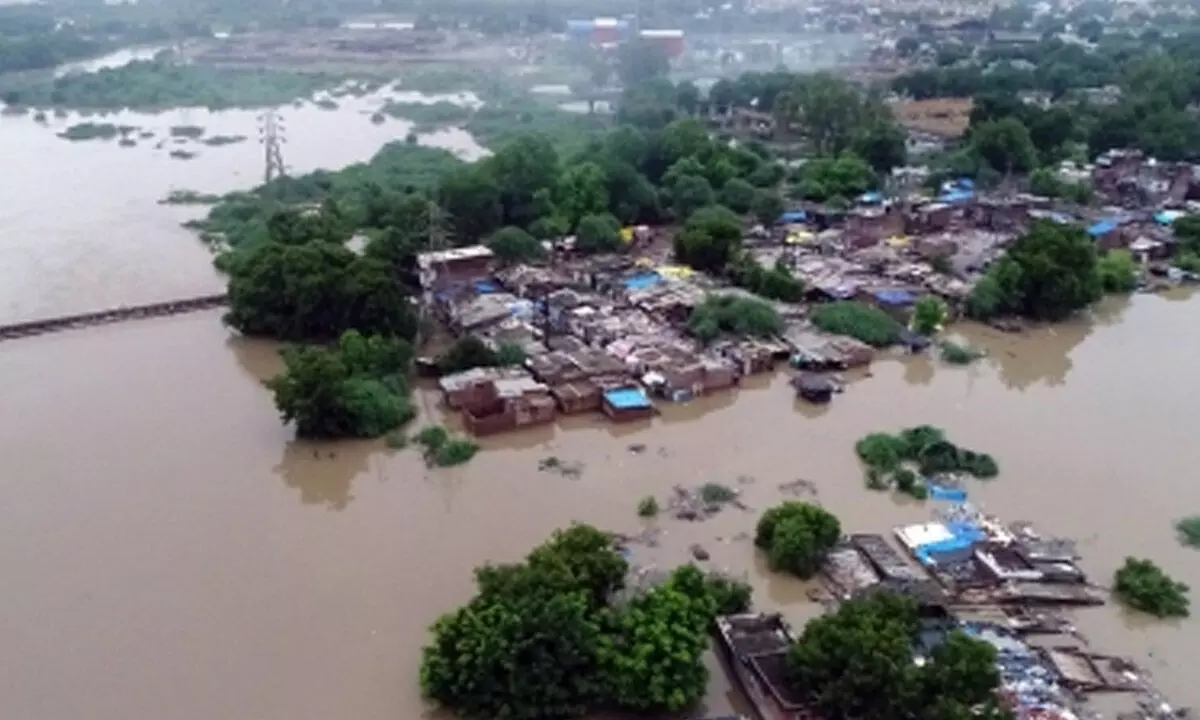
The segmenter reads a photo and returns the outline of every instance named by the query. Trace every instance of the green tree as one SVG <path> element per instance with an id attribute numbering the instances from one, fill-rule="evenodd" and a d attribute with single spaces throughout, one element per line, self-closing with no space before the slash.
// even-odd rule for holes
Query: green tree
<path id="1" fill-rule="evenodd" d="M 788 662 L 793 685 L 807 695 L 817 710 L 827 717 L 850 717 L 874 720 L 908 717 L 931 718 L 935 720 L 996 719 L 1008 716 L 1001 706 L 997 693 L 1000 679 L 994 649 L 988 644 L 953 631 L 919 664 L 913 662 L 913 650 L 920 626 L 916 603 L 907 597 L 881 592 L 843 603 L 836 612 L 811 620 L 789 653 Z"/>
<path id="2" fill-rule="evenodd" d="M 281 351 L 286 371 L 265 383 L 273 391 L 276 404 L 285 422 L 294 423 L 300 437 L 378 437 L 413 418 L 415 413 L 408 399 L 408 390 L 404 375 L 411 359 L 411 347 L 401 340 L 376 337 L 366 338 L 353 331 L 345 333 L 336 347 L 289 347 Z"/>
<path id="3" fill-rule="evenodd" d="M 542 718 L 570 718 L 584 715 L 594 701 L 600 632 L 584 591 L 565 592 L 539 585 L 539 571 L 533 567 L 519 571 L 529 576 L 519 591 L 482 596 L 455 612 L 441 617 L 432 628 L 433 642 L 423 650 L 420 681 L 423 694 L 464 716 L 516 720 L 538 720 Z"/>
<path id="4" fill-rule="evenodd" d="M 784 201 L 777 192 L 766 190 L 761 190 L 756 194 L 751 211 L 758 221 L 765 226 L 769 227 L 777 224 L 785 209 Z"/>
<path id="5" fill-rule="evenodd" d="M 713 203 L 715 198 L 713 190 L 708 180 L 701 176 L 695 175 L 680 175 L 674 178 L 669 190 L 671 202 L 671 208 L 675 216 L 681 220 L 686 220 L 692 213 Z"/>
<path id="6" fill-rule="evenodd" d="M 353 329 L 372 334 L 386 334 L 409 338 L 415 336 L 416 320 L 404 289 L 392 269 L 378 259 L 358 256 L 343 246 L 320 242 L 291 246 L 270 241 L 236 253 L 227 267 L 229 274 L 229 308 L 224 321 L 244 334 L 266 336 L 289 341 L 323 340 L 336 337 L 346 330 Z"/>
<path id="7" fill-rule="evenodd" d="M 507 226 L 491 234 L 487 239 L 486 244 L 499 259 L 508 262 L 525 262 L 537 259 L 544 255 L 544 249 L 539 241 L 523 229 L 511 226 Z"/>
<path id="8" fill-rule="evenodd" d="M 1104 292 L 1112 293 L 1130 293 L 1136 289 L 1138 282 L 1138 265 L 1128 250 L 1113 250 L 1100 257 L 1097 262 L 1097 269 Z"/>
<path id="9" fill-rule="evenodd" d="M 674 239 L 673 247 L 676 260 L 699 270 L 711 272 L 721 272 L 739 247 L 742 235 L 741 224 L 736 214 L 722 206 L 710 206 L 698 210 L 692 214 Z"/>
<path id="10" fill-rule="evenodd" d="M 465 239 L 481 238 L 503 225 L 504 211 L 500 186 L 490 174 L 476 167 L 468 167 L 451 171 L 442 177 L 438 189 L 438 202 L 449 215 L 458 235 Z"/>
<path id="11" fill-rule="evenodd" d="M 593 253 L 617 252 L 621 247 L 620 224 L 616 218 L 609 214 L 590 214 L 583 217 L 579 222 L 576 232 L 576 247 L 580 252 Z"/>
<path id="12" fill-rule="evenodd" d="M 1190 613 L 1189 587 L 1185 584 L 1174 580 L 1150 560 L 1127 557 L 1123 566 L 1116 571 L 1114 578 L 1114 591 L 1121 600 L 1133 608 L 1161 618 L 1178 617 L 1188 617 Z"/>
<path id="13" fill-rule="evenodd" d="M 754 204 L 757 194 L 754 186 L 744 180 L 734 177 L 723 185 L 718 197 L 720 204 L 740 214 L 748 213 Z"/>
<path id="14" fill-rule="evenodd" d="M 989 269 L 1003 297 L 1002 309 L 1039 319 L 1056 320 L 1064 318 L 1098 300 L 1102 294 L 1102 285 L 1097 269 L 1097 259 L 1094 245 L 1081 227 L 1040 221 L 1035 223 L 1030 231 L 1019 239 L 1003 258 Z"/>
<path id="15" fill-rule="evenodd" d="M 708 628 L 717 610 L 715 599 L 706 590 L 702 575 L 692 566 L 677 570 L 667 583 L 635 597 L 613 617 L 613 630 L 609 644 L 602 653 L 602 675 L 606 680 L 609 694 L 621 708 L 642 713 L 672 713 L 684 710 L 700 701 L 707 689 L 708 673 L 702 658 L 709 645 Z"/>
<path id="16" fill-rule="evenodd" d="M 836 197 L 846 198 L 855 197 L 874 186 L 875 178 L 872 169 L 863 159 L 852 153 L 845 152 L 835 158 L 825 157 L 812 160 L 803 167 L 799 190 L 800 194 L 807 199 L 817 201 L 826 201 Z"/>
<path id="17" fill-rule="evenodd" d="M 906 133 L 889 119 L 877 121 L 859 130 L 851 145 L 851 149 L 855 154 L 863 159 L 876 171 L 882 173 L 890 172 L 894 168 L 905 164 L 907 156 Z"/>
<path id="18" fill-rule="evenodd" d="M 700 92 L 696 85 L 688 80 L 680 83 L 676 86 L 676 94 L 675 99 L 677 105 L 682 112 L 692 115 L 696 113 L 699 108 L 700 102 Z"/>
<path id="19" fill-rule="evenodd" d="M 783 330 L 783 321 L 778 312 L 770 305 L 758 299 L 725 295 L 723 296 L 710 296 L 694 309 L 688 321 L 688 328 L 691 333 L 703 342 L 710 342 L 722 333 L 730 333 L 743 336 L 758 337 L 772 337 Z"/>
<path id="20" fill-rule="evenodd" d="M 606 174 L 600 166 L 593 162 L 583 162 L 569 166 L 564 170 L 558 181 L 556 192 L 556 206 L 570 224 L 575 225 L 586 215 L 606 212 L 609 206 L 609 196 Z"/>
<path id="21" fill-rule="evenodd" d="M 792 573 L 802 578 L 809 578 L 816 574 L 824 557 L 841 538 L 841 526 L 837 518 L 822 508 L 805 502 L 786 502 L 769 509 L 761 516 L 756 528 L 755 545 L 764 550 L 773 569 Z"/>
<path id="22" fill-rule="evenodd" d="M 1028 130 L 1020 120 L 1014 117 L 1006 117 L 999 120 L 987 122 L 972 131 L 971 144 L 974 151 L 995 170 L 1002 173 L 1027 173 L 1037 165 L 1037 154 Z"/>
<path id="23" fill-rule="evenodd" d="M 917 300 L 913 310 L 912 325 L 914 331 L 924 335 L 933 335 L 941 328 L 948 316 L 948 311 L 945 302 L 935 296 L 925 296 Z"/>

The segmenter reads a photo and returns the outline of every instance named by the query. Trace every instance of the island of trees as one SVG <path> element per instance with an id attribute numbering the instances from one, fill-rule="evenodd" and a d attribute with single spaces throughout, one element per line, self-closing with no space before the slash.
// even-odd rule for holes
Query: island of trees
<path id="1" fill-rule="evenodd" d="M 627 588 L 628 567 L 609 535 L 587 525 L 575 525 L 534 549 L 522 563 L 476 568 L 477 593 L 466 605 L 440 618 L 431 628 L 432 641 L 423 649 L 420 678 L 425 695 L 463 718 L 574 718 L 593 712 L 674 713 L 693 707 L 705 694 L 709 675 L 703 661 L 716 615 L 747 611 L 752 593 L 746 584 L 706 574 L 690 564 L 674 570 L 661 583 Z M 837 611 L 809 623 L 788 656 L 790 679 L 825 717 L 914 717 L 944 719 L 1005 716 L 996 693 L 1000 681 L 993 648 L 954 631 L 914 663 L 920 621 L 916 604 L 910 599 L 882 593 L 844 603 Z M 788 503 L 765 513 L 755 542 L 766 546 L 779 568 L 808 574 L 840 534 L 838 521 L 823 510 L 804 503 Z"/>

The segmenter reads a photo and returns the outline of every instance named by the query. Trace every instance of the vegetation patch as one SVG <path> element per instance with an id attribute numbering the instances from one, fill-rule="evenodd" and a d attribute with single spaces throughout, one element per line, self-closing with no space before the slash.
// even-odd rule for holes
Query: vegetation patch
<path id="1" fill-rule="evenodd" d="M 710 342 L 724 333 L 756 337 L 770 337 L 779 333 L 783 327 L 783 322 L 777 311 L 769 304 L 760 300 L 730 295 L 710 296 L 694 309 L 688 323 L 689 331 L 702 342 Z"/>
<path id="2" fill-rule="evenodd" d="M 182 125 L 178 126 L 173 126 L 168 130 L 171 137 L 176 138 L 197 139 L 203 136 L 206 131 L 203 127 L 191 125 Z"/>
<path id="3" fill-rule="evenodd" d="M 639 503 L 637 509 L 638 516 L 648 518 L 657 516 L 659 509 L 658 502 L 654 496 L 645 496 Z"/>
<path id="4" fill-rule="evenodd" d="M 811 317 L 814 324 L 822 330 L 829 333 L 848 336 L 875 347 L 885 347 L 894 343 L 899 339 L 901 327 L 892 317 L 878 308 L 856 301 L 839 301 L 818 306 L 813 312 Z"/>
<path id="5" fill-rule="evenodd" d="M 411 345 L 402 340 L 377 336 L 365 337 L 355 331 L 347 331 L 334 346 L 291 346 L 280 352 L 285 364 L 285 372 L 265 383 L 273 391 L 275 403 L 284 421 L 295 424 L 297 436 L 324 438 L 372 438 L 380 436 L 414 419 L 416 412 L 410 401 L 407 377 L 412 357 Z"/>
<path id="6" fill-rule="evenodd" d="M 460 465 L 470 461 L 477 453 L 480 448 L 478 444 L 467 438 L 455 437 L 442 426 L 426 426 L 412 439 L 423 447 L 426 463 L 432 467 L 450 467 Z"/>
<path id="7" fill-rule="evenodd" d="M 465 124 L 473 112 L 470 107 L 447 101 L 439 101 L 431 103 L 389 101 L 380 109 L 383 114 L 393 117 L 413 121 L 416 132 L 427 132 L 441 127 Z"/>
<path id="8" fill-rule="evenodd" d="M 422 651 L 420 682 L 423 694 L 459 716 L 495 718 L 556 718 L 585 716 L 602 710 L 647 715 L 681 712 L 703 699 L 709 678 L 703 657 L 709 646 L 709 633 L 717 613 L 748 610 L 750 591 L 746 584 L 707 576 L 691 564 L 675 570 L 663 585 L 630 591 L 623 587 L 630 567 L 616 550 L 613 537 L 587 525 L 575 525 L 533 550 L 522 563 L 476 568 L 477 595 L 465 606 L 440 618 L 431 628 L 432 641 Z M 519 648 L 520 662 L 513 662 L 514 648 Z"/>
<path id="9" fill-rule="evenodd" d="M 1190 612 L 1189 587 L 1185 584 L 1174 580 L 1150 560 L 1127 557 L 1123 566 L 1116 571 L 1114 578 L 1114 592 L 1124 603 L 1133 608 L 1160 618 L 1188 617 Z"/>
<path id="10" fill-rule="evenodd" d="M 986 356 L 986 352 L 966 344 L 962 344 L 949 341 L 944 341 L 939 344 L 940 357 L 943 361 L 950 364 L 959 365 L 968 365 Z"/>
<path id="11" fill-rule="evenodd" d="M 203 107 L 211 109 L 252 108 L 283 105 L 341 82 L 341 77 L 327 74 L 219 68 L 196 65 L 180 65 L 164 60 L 133 61 L 119 68 L 105 69 L 92 73 L 69 74 L 50 79 L 14 80 L 0 92 L 16 92 L 23 103 L 34 106 L 100 110 L 115 110 L 119 109 L 150 110 L 180 107 Z"/>
<path id="12" fill-rule="evenodd" d="M 1200 549 L 1200 515 L 1184 518 L 1176 522 L 1175 526 L 1180 542 L 1189 547 Z"/>
<path id="13" fill-rule="evenodd" d="M 926 478 L 943 473 L 965 473 L 981 479 L 995 478 L 999 472 L 998 465 L 990 455 L 958 447 L 947 440 L 942 429 L 924 425 L 903 430 L 898 434 L 872 433 L 859 440 L 855 447 L 856 453 L 866 468 L 866 480 L 869 488 L 877 490 L 893 488 L 922 500 L 928 491 L 914 470 Z"/>
<path id="14" fill-rule="evenodd" d="M 802 579 L 811 578 L 817 573 L 825 556 L 841 538 L 841 528 L 839 520 L 833 515 L 819 506 L 804 502 L 788 501 L 769 509 L 761 516 L 756 528 L 755 545 L 766 553 L 772 570 L 788 572 Z"/>
<path id="15" fill-rule="evenodd" d="M 197 191 L 185 189 L 177 189 L 169 192 L 167 196 L 159 201 L 160 204 L 181 205 L 210 205 L 215 204 L 221 201 L 223 196 L 215 194 L 202 193 Z"/>
<path id="16" fill-rule="evenodd" d="M 136 129 L 128 126 L 120 126 L 109 123 L 102 123 L 84 122 L 69 126 L 57 135 L 61 138 L 74 141 L 79 141 L 96 139 L 109 140 L 127 133 Z"/>
<path id="17" fill-rule="evenodd" d="M 241 143 L 246 141 L 248 137 L 241 135 L 222 135 L 218 134 L 204 138 L 201 142 L 206 146 L 217 147 Z"/>
<path id="18" fill-rule="evenodd" d="M 459 340 L 438 359 L 438 370 L 444 374 L 451 374 L 480 367 L 521 366 L 525 360 L 525 353 L 521 346 L 513 344 L 503 344 L 494 350 L 476 336 L 469 335 Z"/>
<path id="19" fill-rule="evenodd" d="M 914 664 L 914 649 L 929 641 L 915 599 L 888 592 L 878 592 L 842 603 L 835 612 L 811 619 L 787 657 L 792 685 L 820 716 L 834 718 L 1003 718 L 1009 715 L 999 694 L 1000 676 L 993 646 L 956 630 L 937 637 L 931 649 L 921 653 L 923 662 Z"/>

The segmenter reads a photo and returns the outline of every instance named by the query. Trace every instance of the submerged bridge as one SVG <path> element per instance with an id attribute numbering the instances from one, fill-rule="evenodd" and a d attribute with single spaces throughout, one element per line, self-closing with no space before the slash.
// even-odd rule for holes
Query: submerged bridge
<path id="1" fill-rule="evenodd" d="M 122 307 L 71 315 L 0 325 L 0 342 L 13 339 L 24 338 L 69 330 L 141 319 L 170 316 L 211 309 L 225 305 L 227 301 L 227 295 L 222 293 L 135 306 Z"/>

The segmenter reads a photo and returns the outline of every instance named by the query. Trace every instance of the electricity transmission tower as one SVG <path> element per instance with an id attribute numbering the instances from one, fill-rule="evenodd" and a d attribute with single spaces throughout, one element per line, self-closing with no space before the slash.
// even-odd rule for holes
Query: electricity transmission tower
<path id="1" fill-rule="evenodd" d="M 281 116 L 274 109 L 266 111 L 259 116 L 259 138 L 264 147 L 265 164 L 264 177 L 264 182 L 268 183 L 278 177 L 286 175 L 286 167 L 283 160 L 282 145 L 286 140 L 284 136 L 284 127 Z"/>

